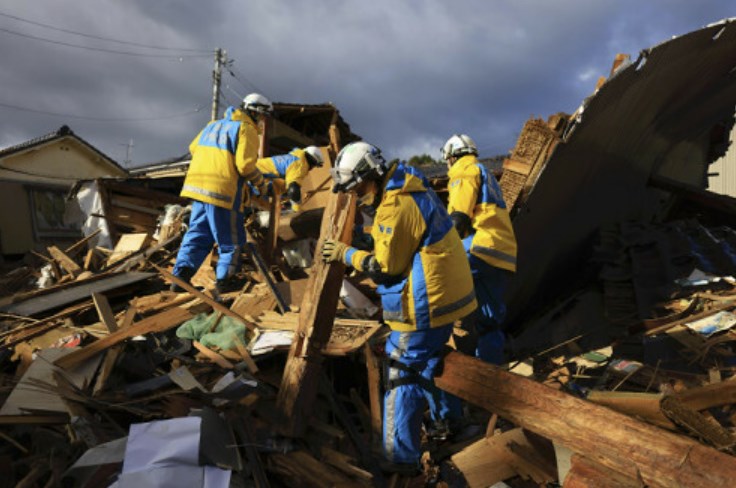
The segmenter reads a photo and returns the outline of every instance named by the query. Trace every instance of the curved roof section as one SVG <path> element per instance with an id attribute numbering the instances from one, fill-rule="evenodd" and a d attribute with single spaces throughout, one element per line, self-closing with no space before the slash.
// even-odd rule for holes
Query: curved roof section
<path id="1" fill-rule="evenodd" d="M 570 292 L 570 270 L 585 269 L 599 229 L 603 226 L 628 220 L 652 221 L 665 216 L 670 196 L 650 183 L 653 178 L 664 178 L 699 189 L 707 188 L 707 166 L 713 161 L 710 132 L 718 124 L 732 124 L 736 103 L 736 19 L 727 19 L 643 50 L 636 61 L 618 70 L 595 94 L 584 101 L 577 121 L 548 159 L 532 188 L 513 217 L 519 248 L 519 267 L 508 300 L 510 321 L 534 310 L 532 304 L 546 304 L 564 290 Z"/>

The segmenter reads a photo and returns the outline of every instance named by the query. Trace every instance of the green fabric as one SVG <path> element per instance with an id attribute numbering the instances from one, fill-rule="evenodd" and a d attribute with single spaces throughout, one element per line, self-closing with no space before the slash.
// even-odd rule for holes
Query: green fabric
<path id="1" fill-rule="evenodd" d="M 200 313 L 177 328 L 176 333 L 177 337 L 199 341 L 203 345 L 209 348 L 217 348 L 221 350 L 227 350 L 235 348 L 235 343 L 234 334 L 243 344 L 247 344 L 246 334 L 246 326 L 240 321 L 234 318 L 227 316 L 222 316 L 214 331 L 210 332 L 210 330 L 217 319 L 218 314 L 214 312 L 209 314 L 205 313 Z"/>

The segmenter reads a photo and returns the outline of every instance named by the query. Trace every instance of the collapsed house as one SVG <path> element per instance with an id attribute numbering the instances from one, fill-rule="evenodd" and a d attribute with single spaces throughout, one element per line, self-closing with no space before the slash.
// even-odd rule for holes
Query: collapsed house
<path id="1" fill-rule="evenodd" d="M 729 152 L 736 105 L 736 29 L 728 19 L 645 50 L 633 63 L 618 59 L 611 74 L 574 114 L 529 120 L 504 166 L 501 183 L 519 241 L 519 269 L 508 298 L 511 364 L 502 369 L 451 351 L 435 384 L 469 402 L 468 417 L 483 428 L 471 438 L 436 445 L 429 441 L 424 474 L 410 480 L 380 471 L 381 407 L 380 355 L 386 328 L 379 323 L 374 286 L 361 275 L 346 276 L 344 266 L 312 259 L 320 238 L 351 239 L 356 213 L 354 197 L 330 193 L 328 167 L 310 174 L 303 212 L 285 214 L 275 205 L 252 216 L 248 223 L 250 260 L 243 270 L 244 289 L 217 297 L 212 294 L 213 270 L 205 265 L 181 294 L 169 292 L 170 269 L 185 218 L 159 219 L 175 201 L 162 187 L 149 188 L 155 172 L 176 178 L 177 167 L 153 167 L 141 182 L 99 181 L 108 203 L 92 213 L 110 223 L 110 250 L 90 243 L 102 233 L 100 226 L 69 248 L 48 247 L 56 286 L 7 296 L 2 303 L 0 450 L 5 477 L 26 487 L 70 483 L 74 486 L 156 486 L 156 479 L 175 479 L 188 486 L 419 486 L 432 482 L 455 486 L 489 486 L 502 481 L 511 486 L 727 486 L 736 474 L 734 352 L 736 243 L 736 199 L 707 191 L 711 164 Z M 314 109 L 320 119 L 309 123 L 298 106 L 282 105 L 293 130 L 309 138 L 272 145 L 287 150 L 294 144 L 320 144 L 328 162 L 351 137 L 341 130 L 334 108 Z M 9 275 L 10 289 L 23 287 Z"/>

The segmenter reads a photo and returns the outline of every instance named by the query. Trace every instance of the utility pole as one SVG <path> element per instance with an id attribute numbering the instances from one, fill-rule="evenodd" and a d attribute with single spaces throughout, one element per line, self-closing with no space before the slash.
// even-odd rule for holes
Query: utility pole
<path id="1" fill-rule="evenodd" d="M 218 118 L 219 110 L 220 89 L 222 73 L 222 67 L 226 64 L 227 60 L 226 51 L 218 47 L 215 52 L 215 63 L 213 73 L 213 94 L 212 107 L 211 120 L 215 120 Z"/>
<path id="2" fill-rule="evenodd" d="M 127 144 L 120 144 L 120 145 L 126 146 L 126 155 L 125 159 L 123 163 L 126 168 L 130 166 L 131 162 L 131 156 L 134 145 L 134 141 L 131 138 Z"/>

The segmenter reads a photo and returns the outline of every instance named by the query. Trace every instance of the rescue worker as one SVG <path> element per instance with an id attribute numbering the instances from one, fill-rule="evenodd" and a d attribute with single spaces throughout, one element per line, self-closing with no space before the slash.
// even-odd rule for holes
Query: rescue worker
<path id="1" fill-rule="evenodd" d="M 517 244 L 509 213 L 497 180 L 477 159 L 478 152 L 474 141 L 467 135 L 461 134 L 450 137 L 442 148 L 442 155 L 448 166 L 448 213 L 463 241 L 469 260 L 479 306 L 474 318 L 477 341 L 474 352 L 476 357 L 493 364 L 502 364 L 504 360 L 504 347 L 505 341 L 502 326 L 506 313 L 504 294 L 516 268 Z"/>
<path id="2" fill-rule="evenodd" d="M 444 207 L 435 193 L 424 184 L 424 177 L 419 171 L 400 162 L 386 163 L 379 149 L 365 142 L 355 142 L 344 147 L 338 155 L 332 173 L 336 192 L 355 191 L 362 207 L 372 206 L 376 209 L 371 233 L 374 243 L 374 252 L 359 250 L 338 241 L 326 240 L 321 251 L 325 262 L 339 261 L 364 273 L 377 283 L 382 302 L 384 320 L 392 330 L 386 342 L 387 370 L 384 401 L 383 446 L 390 470 L 416 469 L 420 460 L 420 432 L 425 402 L 448 418 L 461 418 L 462 406 L 460 400 L 437 388 L 433 382 L 434 374 L 453 329 L 453 323 L 474 311 L 477 306 L 469 266 L 461 242 Z"/>
<path id="3" fill-rule="evenodd" d="M 302 182 L 312 168 L 323 166 L 324 161 L 322 152 L 317 146 L 309 146 L 303 149 L 296 148 L 287 154 L 258 159 L 257 167 L 266 179 L 270 187 L 269 193 L 273 193 L 276 199 L 285 192 L 291 203 L 291 209 L 298 211 L 302 200 L 301 190 Z"/>
<path id="4" fill-rule="evenodd" d="M 211 121 L 194 139 L 189 148 L 192 157 L 181 192 L 181 196 L 191 198 L 193 202 L 189 226 L 183 238 L 172 274 L 188 282 L 201 265 L 215 243 L 218 247 L 218 259 L 216 267 L 216 288 L 221 292 L 240 263 L 240 253 L 245 241 L 244 218 L 244 206 L 248 197 L 247 182 L 265 192 L 265 180 L 256 166 L 259 142 L 258 122 L 272 113 L 272 104 L 264 95 L 252 93 L 245 97 L 239 108 L 228 107 L 223 119 Z M 172 284 L 172 291 L 182 291 L 178 286 Z"/>

